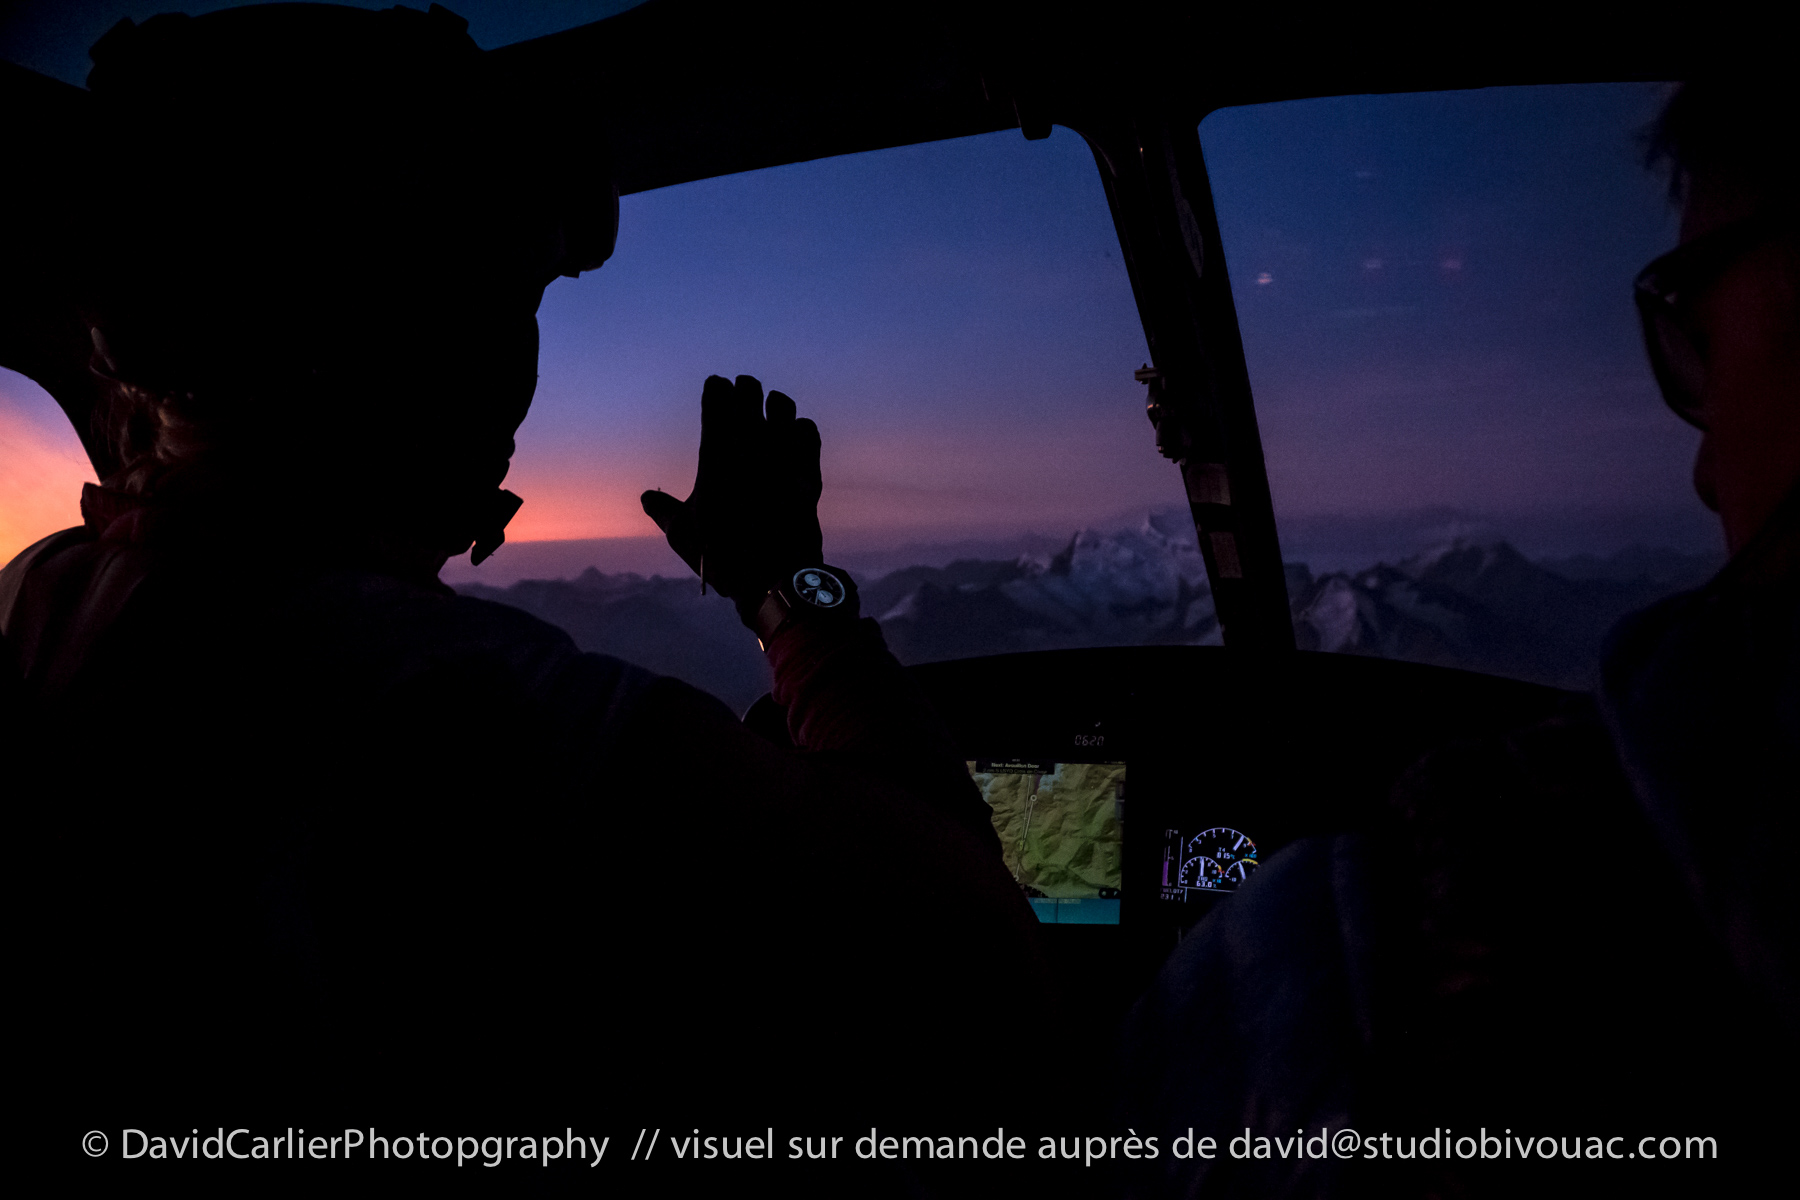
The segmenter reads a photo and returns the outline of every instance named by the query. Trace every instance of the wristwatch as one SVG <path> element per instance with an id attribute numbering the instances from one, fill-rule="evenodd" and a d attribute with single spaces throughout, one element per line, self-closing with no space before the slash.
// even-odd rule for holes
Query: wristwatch
<path id="1" fill-rule="evenodd" d="M 793 623 L 804 620 L 852 621 L 859 615 L 859 596 L 849 573 L 839 568 L 820 565 L 804 567 L 784 575 L 782 581 L 769 591 L 755 610 L 748 622 L 765 650 L 776 635 Z"/>

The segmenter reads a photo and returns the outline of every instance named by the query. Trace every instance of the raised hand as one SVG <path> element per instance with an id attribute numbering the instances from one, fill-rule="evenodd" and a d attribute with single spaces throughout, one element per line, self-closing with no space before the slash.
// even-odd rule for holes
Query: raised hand
<path id="1" fill-rule="evenodd" d="M 761 382 L 743 375 L 734 382 L 712 375 L 703 385 L 701 446 L 694 488 L 685 502 L 659 490 L 642 493 L 643 508 L 668 538 L 671 548 L 708 584 L 743 607 L 754 606 L 785 571 L 822 562 L 822 535 L 816 511 L 822 487 L 819 432 L 811 420 L 797 417 L 795 402 L 782 392 L 770 392 L 765 403 Z"/>

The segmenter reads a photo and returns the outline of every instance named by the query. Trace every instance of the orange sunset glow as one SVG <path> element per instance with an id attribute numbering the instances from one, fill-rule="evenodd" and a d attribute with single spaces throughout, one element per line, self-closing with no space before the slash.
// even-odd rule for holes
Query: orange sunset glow
<path id="1" fill-rule="evenodd" d="M 1121 404 L 1102 421 L 1088 423 L 1085 443 L 1058 421 L 1021 429 L 944 430 L 838 429 L 828 419 L 821 516 L 835 536 L 854 540 L 958 538 L 1003 530 L 1037 528 L 1066 535 L 1090 519 L 1094 496 L 1105 496 L 1118 508 L 1175 500 L 1175 475 L 1149 451 L 1135 407 Z M 511 544 L 586 539 L 653 538 L 658 532 L 641 510 L 638 496 L 649 487 L 685 497 L 693 484 L 692 407 L 669 415 L 668 428 L 648 438 L 572 438 L 555 426 L 554 398 L 547 398 L 549 412 L 528 418 L 506 485 L 526 501 L 506 531 Z M 95 478 L 72 428 L 53 400 L 38 385 L 15 373 L 0 371 L 0 564 L 48 533 L 80 523 L 80 485 Z M 1115 465 L 1134 448 L 1148 460 L 1143 471 L 1122 478 Z M 1103 444 L 1112 454 L 1092 452 Z"/>
<path id="2" fill-rule="evenodd" d="M 96 478 L 73 429 L 55 402 L 34 383 L 12 372 L 0 371 L 0 564 L 8 561 L 22 550 L 51 533 L 81 523 L 80 495 L 82 485 Z"/>

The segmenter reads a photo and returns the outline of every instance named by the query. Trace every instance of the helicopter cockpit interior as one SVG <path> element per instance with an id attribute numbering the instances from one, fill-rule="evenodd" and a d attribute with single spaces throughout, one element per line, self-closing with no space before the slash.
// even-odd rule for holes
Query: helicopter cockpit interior
<path id="1" fill-rule="evenodd" d="M 619 252 L 600 273 L 554 285 L 546 302 L 544 376 L 515 461 L 525 516 L 493 563 L 528 562 L 532 542 L 597 536 L 555 519 L 588 493 L 551 477 L 583 454 L 625 494 L 656 485 L 655 416 L 617 416 L 639 394 L 689 440 L 693 388 L 707 370 L 749 370 L 806 402 L 825 396 L 828 549 L 834 512 L 890 641 L 951 726 L 1039 920 L 1054 970 L 1098 1045 L 1187 930 L 1292 840 L 1367 826 L 1402 772 L 1433 746 L 1542 719 L 1583 687 L 1609 620 L 1705 575 L 1723 556 L 1684 483 L 1695 437 L 1659 405 L 1630 310 L 1631 273 L 1674 241 L 1673 210 L 1633 138 L 1702 51 L 1648 28 L 1564 29 L 1554 41 L 1508 21 L 1422 43 L 1391 21 L 1197 5 L 920 4 L 897 10 L 814 3 L 648 0 L 591 23 L 489 49 L 505 71 L 552 88 L 606 161 L 622 200 Z M 576 603 L 650 585 L 632 564 L 551 585 L 522 574 L 446 574 L 458 586 L 565 624 L 585 648 L 631 654 Z M 68 409 L 67 383 L 16 337 L 2 345 L 9 395 L 30 375 Z M 691 671 L 741 710 L 760 689 L 752 672 L 717 682 Z M 751 365 L 773 321 L 785 341 Z"/>

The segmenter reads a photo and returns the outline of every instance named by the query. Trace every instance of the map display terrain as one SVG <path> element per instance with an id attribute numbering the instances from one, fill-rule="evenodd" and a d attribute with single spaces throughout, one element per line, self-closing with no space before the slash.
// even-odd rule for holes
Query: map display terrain
<path id="1" fill-rule="evenodd" d="M 1122 873 L 1120 810 L 1127 767 L 1121 763 L 1059 763 L 1007 760 L 968 762 L 971 774 L 987 802 L 1003 849 L 1006 866 L 1029 895 L 1061 900 L 1118 897 Z"/>

